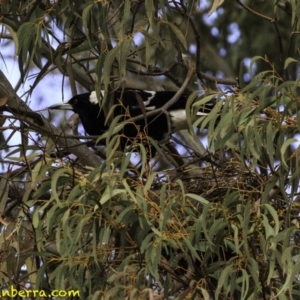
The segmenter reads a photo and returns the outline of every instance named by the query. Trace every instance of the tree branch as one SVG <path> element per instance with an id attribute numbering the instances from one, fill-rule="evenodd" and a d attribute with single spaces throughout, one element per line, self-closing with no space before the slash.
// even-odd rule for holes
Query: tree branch
<path id="1" fill-rule="evenodd" d="M 118 124 L 118 126 L 122 125 L 139 120 L 143 119 L 150 116 L 159 115 L 166 112 L 167 109 L 177 102 L 180 97 L 186 89 L 188 84 L 192 77 L 195 73 L 195 68 L 193 64 L 192 64 L 190 60 L 188 60 L 188 64 L 189 70 L 188 68 L 188 73 L 185 80 L 180 88 L 172 98 L 164 105 L 162 107 L 138 116 L 129 119 L 125 121 Z"/>
<path id="2" fill-rule="evenodd" d="M 1 70 L 0 71 L 0 99 L 2 98 L 9 97 L 6 106 L 7 110 L 19 116 L 22 121 L 27 123 L 35 128 L 37 132 L 51 137 L 53 134 L 56 135 L 55 142 L 60 146 L 65 148 L 79 158 L 82 164 L 91 166 L 95 167 L 100 165 L 100 160 L 98 156 L 93 153 L 90 149 L 83 145 L 79 141 L 72 139 L 67 139 L 62 131 L 50 124 L 46 118 L 32 111 L 22 99 L 18 97 L 13 88 Z"/>

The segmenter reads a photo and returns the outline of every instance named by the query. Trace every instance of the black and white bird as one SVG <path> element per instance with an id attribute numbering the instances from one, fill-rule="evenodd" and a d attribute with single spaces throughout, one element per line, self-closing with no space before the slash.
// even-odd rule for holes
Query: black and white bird
<path id="1" fill-rule="evenodd" d="M 121 89 L 114 91 L 114 117 L 121 116 L 120 121 L 121 122 L 140 115 L 143 116 L 134 122 L 130 122 L 124 125 L 122 132 L 121 146 L 124 148 L 130 140 L 131 142 L 141 135 L 150 136 L 153 140 L 161 141 L 168 138 L 168 135 L 177 131 L 187 128 L 186 113 L 186 105 L 189 94 L 182 94 L 176 103 L 168 108 L 167 114 L 159 112 L 153 116 L 149 116 L 145 117 L 145 113 L 161 108 L 165 104 L 174 96 L 176 92 L 170 91 L 153 91 L 133 89 L 128 89 L 121 90 Z M 73 97 L 67 102 L 60 103 L 47 107 L 50 109 L 56 109 L 71 110 L 78 114 L 84 128 L 89 135 L 100 135 L 106 132 L 109 128 L 104 111 L 100 108 L 98 99 L 95 91 L 88 93 L 80 94 Z M 207 115 L 209 108 L 208 111 L 198 112 L 197 115 Z M 101 91 L 103 97 L 105 91 Z"/>

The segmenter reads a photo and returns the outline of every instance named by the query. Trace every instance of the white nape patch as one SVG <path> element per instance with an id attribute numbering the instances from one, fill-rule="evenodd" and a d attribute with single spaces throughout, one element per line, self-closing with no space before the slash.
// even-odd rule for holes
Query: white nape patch
<path id="1" fill-rule="evenodd" d="M 184 109 L 178 109 L 180 110 L 175 110 L 169 111 L 169 114 L 171 118 L 172 128 L 173 131 L 177 131 L 188 128 L 187 127 L 187 123 L 186 110 Z"/>
<path id="2" fill-rule="evenodd" d="M 92 91 L 89 98 L 89 101 L 94 104 L 99 104 L 99 102 L 97 96 L 96 91 Z M 105 91 L 104 90 L 100 90 L 100 93 L 102 97 L 104 97 Z"/>

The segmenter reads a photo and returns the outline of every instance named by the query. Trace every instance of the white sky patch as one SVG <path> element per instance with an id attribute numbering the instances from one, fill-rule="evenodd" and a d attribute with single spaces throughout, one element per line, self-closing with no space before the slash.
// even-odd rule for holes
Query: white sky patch
<path id="1" fill-rule="evenodd" d="M 163 13 L 162 9 L 158 9 L 157 14 L 159 19 L 162 19 L 163 17 Z M 174 7 L 174 4 L 172 3 L 170 3 L 170 6 Z"/>
<path id="2" fill-rule="evenodd" d="M 225 12 L 225 9 L 223 7 L 219 7 L 217 10 L 218 14 L 221 15 Z"/>
<path id="3" fill-rule="evenodd" d="M 112 46 L 115 47 L 117 46 L 118 42 L 112 39 L 110 41 Z"/>
<path id="4" fill-rule="evenodd" d="M 208 25 L 213 25 L 215 21 L 216 21 L 218 17 L 224 13 L 224 9 L 221 7 L 220 6 L 217 10 L 212 13 L 213 14 L 208 15 L 208 13 L 204 15 L 204 22 Z"/>
<path id="5" fill-rule="evenodd" d="M 134 42 L 137 46 L 141 46 L 142 45 L 145 38 L 143 34 L 139 32 L 138 32 L 134 34 L 133 38 Z"/>
<path id="6" fill-rule="evenodd" d="M 238 24 L 237 23 L 233 23 L 229 25 L 229 29 L 230 33 L 228 36 L 227 41 L 230 43 L 234 43 L 239 39 L 241 34 L 239 28 Z"/>
<path id="7" fill-rule="evenodd" d="M 58 30 L 57 29 L 57 25 L 55 20 L 53 20 L 49 22 L 49 26 L 51 27 L 53 32 L 55 32 L 55 35 L 56 39 L 54 38 L 50 35 L 48 35 L 49 40 L 50 38 L 50 43 L 52 47 L 56 49 L 60 44 L 59 44 L 57 40 L 62 41 L 68 42 L 67 41 L 67 37 L 64 33 L 64 31 Z"/>
<path id="8" fill-rule="evenodd" d="M 211 34 L 214 36 L 218 36 L 219 34 L 219 29 L 216 27 L 212 27 L 211 30 Z"/>
<path id="9" fill-rule="evenodd" d="M 219 77 L 224 77 L 224 73 L 220 71 L 216 72 L 216 75 L 214 76 Z"/>
<path id="10" fill-rule="evenodd" d="M 249 82 L 250 79 L 251 77 L 251 74 L 256 74 L 257 70 L 257 66 L 256 63 L 254 63 L 251 65 L 251 59 L 249 58 L 244 58 L 243 61 L 244 64 L 248 70 L 249 73 L 247 75 L 249 76 L 247 77 Z M 251 66 L 251 70 L 250 71 L 250 66 Z"/>
<path id="11" fill-rule="evenodd" d="M 223 55 L 223 57 L 227 55 L 227 50 L 225 48 L 221 48 L 219 52 L 222 57 Z"/>
<path id="12" fill-rule="evenodd" d="M 249 58 L 244 58 L 243 61 L 246 67 L 249 68 L 250 67 L 251 59 Z"/>
<path id="13" fill-rule="evenodd" d="M 249 58 L 245 58 L 244 57 L 243 62 L 247 70 L 245 74 L 244 72 L 243 78 L 245 82 L 249 82 L 251 79 L 249 72 L 250 65 L 251 63 L 251 59 Z M 253 67 L 255 72 L 256 70 L 256 68 L 255 63 L 253 66 L 252 64 L 252 69 Z"/>
<path id="14" fill-rule="evenodd" d="M 210 26 L 214 24 L 214 23 L 217 19 L 218 18 L 218 14 L 217 11 L 215 11 L 210 15 L 208 17 L 208 13 L 204 15 L 204 22 L 208 25 Z"/>
<path id="15" fill-rule="evenodd" d="M 189 47 L 189 49 L 190 53 L 195 54 L 197 49 L 195 44 L 191 44 Z"/>
<path id="16" fill-rule="evenodd" d="M 243 77 L 244 81 L 245 82 L 249 82 L 251 79 L 249 73 L 246 73 L 246 75 L 245 73 Z"/>
<path id="17" fill-rule="evenodd" d="M 296 151 L 296 149 L 298 149 L 300 145 L 300 136 L 299 134 L 295 134 L 295 136 L 293 138 L 297 140 L 297 141 L 291 144 L 292 151 Z"/>
<path id="18" fill-rule="evenodd" d="M 200 0 L 198 6 L 199 10 L 204 10 L 210 8 L 211 4 L 208 0 Z"/>

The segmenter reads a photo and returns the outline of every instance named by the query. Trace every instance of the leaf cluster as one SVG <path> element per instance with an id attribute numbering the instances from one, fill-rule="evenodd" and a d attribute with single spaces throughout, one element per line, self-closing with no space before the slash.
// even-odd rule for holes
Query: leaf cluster
<path id="1" fill-rule="evenodd" d="M 1 127 L 2 132 L 9 132 L 1 142 L 1 161 L 6 170 L 1 174 L 0 189 L 1 234 L 0 239 L 0 279 L 2 290 L 14 286 L 19 289 L 68 290 L 79 290 L 81 299 L 299 299 L 299 160 L 297 140 L 299 131 L 299 82 L 296 71 L 299 63 L 293 50 L 298 29 L 297 14 L 299 3 L 275 1 L 271 10 L 269 4 L 249 4 L 238 1 L 211 1 L 212 9 L 199 9 L 201 3 L 190 1 L 70 1 L 57 1 L 6 1 L 1 4 L 2 38 L 14 41 L 21 75 L 16 91 L 23 80 L 28 80 L 33 65 L 39 69 L 29 92 L 44 81 L 49 73 L 56 72 L 68 78 L 74 95 L 77 83 L 89 90 L 95 89 L 99 96 L 101 88 L 111 92 L 118 87 L 146 88 L 155 90 L 180 88 L 188 81 L 187 70 L 194 76 L 186 91 L 195 90 L 189 97 L 186 109 L 189 131 L 172 139 L 182 144 L 183 155 L 173 154 L 165 144 L 147 138 L 147 142 L 156 148 L 160 158 L 157 169 L 149 162 L 145 143 L 137 142 L 123 154 L 118 151 L 120 135 L 117 118 L 110 115 L 112 98 L 98 98 L 107 114 L 110 128 L 103 136 L 95 138 L 105 143 L 106 156 L 80 136 L 71 135 L 49 123 L 48 119 L 30 110 L 0 72 L 0 101 L 2 117 L 9 124 Z M 230 26 L 234 19 L 239 25 L 242 41 L 256 30 L 256 25 L 247 26 L 254 20 L 259 20 L 260 28 L 272 35 L 272 39 L 245 40 L 242 46 L 229 43 Z M 196 113 L 204 110 L 204 105 L 212 102 L 216 104 L 208 116 L 195 119 Z M 241 60 L 259 54 L 252 59 L 249 72 L 240 67 Z M 220 16 L 208 26 L 204 21 L 209 10 Z M 219 37 L 206 33 L 215 26 L 220 31 Z M 22 145 L 12 143 L 15 134 L 21 137 Z M 189 66 L 181 54 L 190 53 Z M 141 163 L 140 168 L 131 161 L 137 156 Z M 204 136 L 208 140 L 206 148 L 199 142 Z M 227 58 L 220 55 L 222 47 L 228 52 Z M 221 92 L 221 84 L 225 84 L 231 88 Z M 268 46 L 270 40 L 277 43 L 278 47 Z M 227 77 L 216 78 L 221 73 Z"/>

